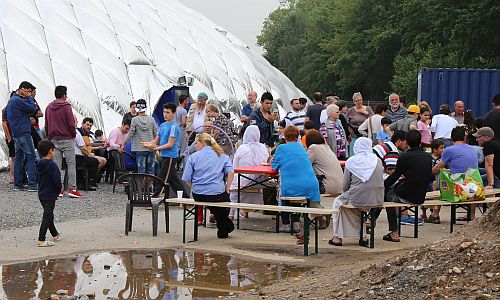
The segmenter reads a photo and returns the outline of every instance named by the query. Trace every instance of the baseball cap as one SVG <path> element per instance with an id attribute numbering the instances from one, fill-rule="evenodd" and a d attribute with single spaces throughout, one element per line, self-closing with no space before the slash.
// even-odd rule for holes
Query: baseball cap
<path id="1" fill-rule="evenodd" d="M 420 108 L 416 105 L 410 105 L 407 110 L 408 112 L 415 113 L 420 113 Z"/>
<path id="2" fill-rule="evenodd" d="M 204 92 L 201 92 L 199 93 L 197 98 L 200 99 L 206 100 L 208 99 L 208 95 Z"/>
<path id="3" fill-rule="evenodd" d="M 474 137 L 487 136 L 494 138 L 494 131 L 489 127 L 481 127 L 483 128 L 479 128 L 476 133 L 473 134 Z"/>
<path id="4" fill-rule="evenodd" d="M 146 100 L 142 99 L 138 99 L 140 100 L 137 100 L 136 105 L 136 111 L 139 112 L 145 112 L 147 108 L 147 105 Z"/>

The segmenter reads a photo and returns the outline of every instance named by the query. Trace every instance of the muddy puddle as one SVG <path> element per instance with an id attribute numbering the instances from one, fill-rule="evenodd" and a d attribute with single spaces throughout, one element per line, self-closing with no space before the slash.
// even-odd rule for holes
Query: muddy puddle
<path id="1" fill-rule="evenodd" d="M 18 300 L 31 299 L 49 299 L 59 291 L 59 299 L 136 299 L 209 299 L 236 294 L 251 289 L 255 289 L 289 277 L 297 277 L 309 268 L 244 259 L 228 255 L 180 250 L 167 250 L 140 250 L 117 252 L 104 252 L 70 258 L 63 258 L 1 266 L 0 299 Z"/>

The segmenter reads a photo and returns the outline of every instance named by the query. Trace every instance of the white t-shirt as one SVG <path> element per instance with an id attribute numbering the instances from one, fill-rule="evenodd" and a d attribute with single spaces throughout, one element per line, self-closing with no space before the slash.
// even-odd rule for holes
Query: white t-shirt
<path id="1" fill-rule="evenodd" d="M 434 139 L 444 138 L 446 139 L 450 139 L 451 137 L 451 133 L 452 129 L 460 125 L 459 124 L 454 118 L 453 118 L 447 115 L 442 114 L 438 114 L 438 115 L 433 116 L 430 130 L 435 133 Z"/>
<path id="2" fill-rule="evenodd" d="M 83 155 L 82 151 L 81 151 L 80 147 L 85 146 L 86 146 L 85 142 L 82 136 L 78 130 L 76 130 L 76 135 L 74 140 L 75 142 L 75 155 Z"/>
<path id="3" fill-rule="evenodd" d="M 205 124 L 205 118 L 206 112 L 204 108 L 202 111 L 198 110 L 194 112 L 193 123 L 193 128 L 194 132 L 200 133 L 198 132 L 203 132 L 203 127 Z"/>

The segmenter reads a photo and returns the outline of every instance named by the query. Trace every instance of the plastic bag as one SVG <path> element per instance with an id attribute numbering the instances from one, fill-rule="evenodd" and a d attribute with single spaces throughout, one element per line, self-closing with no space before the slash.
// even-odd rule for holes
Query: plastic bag
<path id="1" fill-rule="evenodd" d="M 450 202 L 456 202 L 479 201 L 485 199 L 485 192 L 481 176 L 478 169 L 473 169 L 469 168 L 465 173 L 452 174 L 448 171 L 443 169 L 440 170 L 439 178 L 440 198 L 442 200 Z"/>

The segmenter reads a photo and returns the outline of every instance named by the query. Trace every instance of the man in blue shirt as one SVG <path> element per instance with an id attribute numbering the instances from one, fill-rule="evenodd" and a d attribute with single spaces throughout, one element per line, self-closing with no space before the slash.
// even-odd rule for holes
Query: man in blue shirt
<path id="1" fill-rule="evenodd" d="M 249 121 L 250 125 L 256 125 L 259 127 L 260 135 L 260 142 L 270 147 L 274 146 L 274 123 L 278 118 L 279 116 L 277 112 L 271 113 L 271 109 L 273 102 L 273 97 L 271 93 L 265 92 L 261 97 L 261 104 L 260 108 L 254 110 L 250 116 Z"/>
<path id="2" fill-rule="evenodd" d="M 254 90 L 250 91 L 249 92 L 247 96 L 248 104 L 243 107 L 242 112 L 241 118 L 241 122 L 245 124 L 245 126 L 248 126 L 248 121 L 251 114 L 257 107 L 257 94 Z"/>
<path id="3" fill-rule="evenodd" d="M 176 106 L 172 103 L 168 103 L 163 106 L 163 114 L 165 122 L 161 124 L 156 137 L 151 143 L 151 150 L 160 151 L 161 156 L 160 169 L 157 176 L 162 179 L 176 192 L 179 191 L 183 191 L 183 197 L 185 198 L 189 197 L 179 177 L 175 166 L 179 156 L 179 128 L 175 121 Z M 169 193 L 169 191 L 164 191 L 158 187 L 155 191 L 155 197 L 158 197 L 162 192 Z"/>
<path id="4" fill-rule="evenodd" d="M 31 96 L 34 86 L 30 83 L 25 81 L 20 84 L 19 88 L 9 101 L 6 109 L 7 119 L 12 131 L 12 135 L 14 139 L 15 147 L 14 180 L 14 190 L 24 190 L 23 179 L 23 171 L 24 173 L 23 161 L 26 160 L 26 166 L 28 178 L 28 191 L 36 192 L 37 188 L 35 167 L 36 155 L 33 142 L 31 135 L 31 127 L 30 116 L 37 113 L 37 107 Z"/>
<path id="5" fill-rule="evenodd" d="M 470 168 L 478 169 L 478 158 L 476 149 L 465 142 L 466 136 L 466 129 L 462 126 L 457 126 L 451 130 L 451 138 L 453 145 L 444 149 L 440 162 L 433 167 L 432 173 L 437 175 L 442 168 L 448 167 L 451 174 L 464 173 Z M 439 213 L 440 207 L 436 207 L 433 212 L 433 217 L 439 217 Z M 475 219 L 475 206 L 471 213 L 471 218 Z M 466 220 L 466 218 L 458 218 L 457 220 L 461 221 Z"/>

